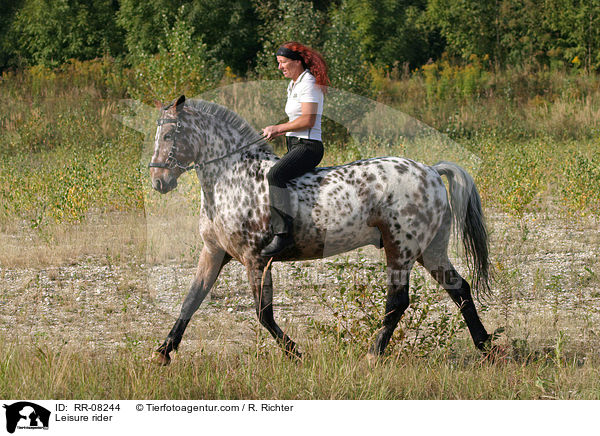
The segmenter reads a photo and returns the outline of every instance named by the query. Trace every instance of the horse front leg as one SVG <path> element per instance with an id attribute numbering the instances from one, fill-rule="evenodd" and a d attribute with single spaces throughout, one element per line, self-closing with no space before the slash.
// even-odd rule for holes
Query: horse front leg
<path id="1" fill-rule="evenodd" d="M 184 300 L 179 317 L 163 343 L 156 351 L 156 362 L 164 365 L 168 365 L 171 359 L 169 355 L 172 350 L 177 351 L 180 342 L 184 332 L 192 316 L 199 307 L 216 280 L 223 266 L 228 263 L 231 258 L 226 252 L 220 249 L 213 248 L 209 248 L 205 245 L 201 252 L 195 276 L 189 291 Z"/>
<path id="2" fill-rule="evenodd" d="M 296 343 L 289 338 L 280 328 L 277 324 L 274 319 L 272 300 L 273 300 L 273 291 L 271 271 L 270 263 L 266 268 L 262 269 L 255 267 L 247 267 L 247 271 L 255 302 L 256 313 L 259 321 L 270 333 L 284 350 L 288 356 L 301 358 L 301 354 L 297 349 Z"/>

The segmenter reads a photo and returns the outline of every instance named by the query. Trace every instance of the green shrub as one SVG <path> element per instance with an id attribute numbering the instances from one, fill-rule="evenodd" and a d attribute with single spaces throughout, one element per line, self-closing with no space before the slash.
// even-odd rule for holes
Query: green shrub
<path id="1" fill-rule="evenodd" d="M 586 156 L 576 151 L 574 158 L 566 163 L 564 174 L 564 183 L 561 188 L 561 192 L 566 203 L 572 205 L 575 210 L 584 211 L 596 211 L 600 210 L 600 160 L 596 155 L 590 156 Z"/>
<path id="2" fill-rule="evenodd" d="M 384 317 L 387 288 L 387 281 L 384 263 L 367 263 L 365 257 L 359 257 L 356 262 L 345 260 L 326 263 L 332 273 L 336 288 L 333 292 L 317 285 L 314 288 L 321 304 L 331 316 L 331 320 L 310 319 L 310 324 L 320 335 L 337 340 L 342 345 L 361 346 L 366 350 L 372 343 Z M 394 353 L 422 356 L 450 352 L 460 332 L 465 330 L 466 326 L 459 310 L 453 305 L 449 308 L 447 304 L 450 300 L 441 288 L 428 285 L 418 269 L 414 269 L 411 275 L 410 305 L 400 322 L 388 348 Z"/>
<path id="3" fill-rule="evenodd" d="M 221 61 L 217 61 L 209 54 L 207 46 L 200 41 L 193 40 L 191 36 L 193 30 L 183 19 L 177 19 L 173 27 L 167 32 L 165 42 L 159 45 L 158 54 L 151 55 L 144 52 L 138 53 L 134 58 L 135 84 L 129 88 L 129 94 L 134 98 L 147 102 L 154 100 L 165 102 L 173 99 L 182 94 L 195 96 L 217 86 L 225 73 L 225 67 Z"/>
<path id="4" fill-rule="evenodd" d="M 470 62 L 464 65 L 453 65 L 447 60 L 443 60 L 439 62 L 426 64 L 417 71 L 423 75 L 428 99 L 432 101 L 437 100 L 443 100 L 451 98 L 462 99 L 483 95 L 489 83 L 488 76 L 489 76 L 484 67 L 484 63 L 489 61 L 489 57 L 484 57 L 482 61 L 474 55 L 470 57 Z"/>

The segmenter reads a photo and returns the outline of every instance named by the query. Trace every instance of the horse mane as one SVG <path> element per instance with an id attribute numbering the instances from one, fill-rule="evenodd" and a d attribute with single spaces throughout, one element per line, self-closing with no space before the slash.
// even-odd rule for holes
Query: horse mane
<path id="1" fill-rule="evenodd" d="M 244 118 L 228 108 L 219 104 L 199 99 L 185 99 L 185 107 L 188 107 L 200 112 L 211 116 L 235 129 L 245 138 L 249 141 L 259 141 L 262 137 Z M 268 145 L 264 141 L 259 144 Z"/>

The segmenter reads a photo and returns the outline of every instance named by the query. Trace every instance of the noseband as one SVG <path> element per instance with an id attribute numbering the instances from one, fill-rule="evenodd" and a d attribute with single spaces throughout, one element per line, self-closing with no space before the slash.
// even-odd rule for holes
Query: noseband
<path id="1" fill-rule="evenodd" d="M 173 133 L 172 139 L 173 143 L 168 155 L 167 160 L 163 163 L 156 163 L 150 162 L 148 165 L 149 168 L 156 168 L 171 169 L 178 168 L 185 172 L 193 169 L 197 169 L 214 162 L 218 161 L 235 154 L 252 145 L 256 144 L 265 138 L 263 134 L 258 139 L 246 144 L 235 150 L 220 157 L 201 163 L 194 162 L 188 166 L 182 165 L 175 156 L 175 152 L 177 151 L 177 136 L 180 132 L 181 122 L 175 118 L 163 118 L 157 120 L 157 125 L 161 126 L 165 124 L 176 124 L 176 127 Z"/>
<path id="2" fill-rule="evenodd" d="M 171 149 L 169 152 L 167 159 L 164 163 L 156 163 L 150 162 L 148 166 L 150 168 L 156 168 L 173 169 L 177 167 L 185 172 L 195 168 L 196 164 L 188 166 L 181 164 L 175 156 L 175 152 L 177 151 L 177 136 L 180 132 L 181 123 L 178 119 L 172 118 L 163 118 L 157 120 L 157 125 L 161 126 L 165 124 L 176 124 L 176 128 L 173 132 L 172 141 L 173 141 Z"/>

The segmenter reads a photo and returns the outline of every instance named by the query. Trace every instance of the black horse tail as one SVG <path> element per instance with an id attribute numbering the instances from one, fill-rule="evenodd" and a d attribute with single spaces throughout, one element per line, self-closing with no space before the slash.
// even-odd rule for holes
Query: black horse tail
<path id="1" fill-rule="evenodd" d="M 488 235 L 482 210 L 480 197 L 473 179 L 464 169 L 453 163 L 447 162 L 440 162 L 432 167 L 441 175 L 445 175 L 448 179 L 451 209 L 457 238 L 461 240 L 463 245 L 468 267 L 473 277 L 472 287 L 478 292 L 488 293 L 490 277 Z"/>

